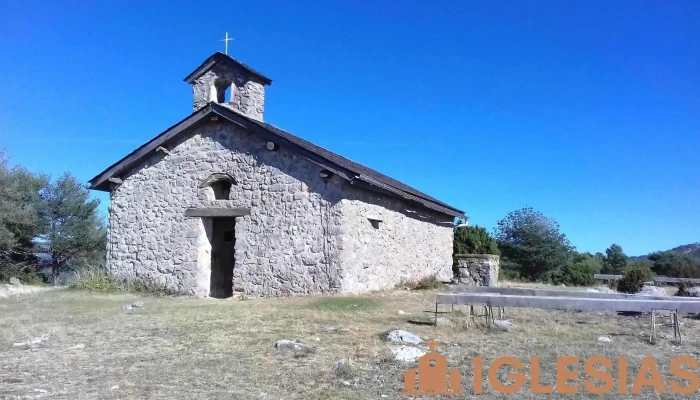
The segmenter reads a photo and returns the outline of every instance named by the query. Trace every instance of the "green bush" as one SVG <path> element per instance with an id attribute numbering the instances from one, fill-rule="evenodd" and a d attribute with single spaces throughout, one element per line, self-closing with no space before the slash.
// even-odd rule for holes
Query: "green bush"
<path id="1" fill-rule="evenodd" d="M 21 284 L 32 285 L 45 285 L 45 280 L 43 276 L 39 274 L 36 268 L 33 264 L 25 263 L 4 263 L 0 265 L 0 283 L 8 283 L 10 278 L 14 277 L 20 280 Z"/>
<path id="2" fill-rule="evenodd" d="M 626 293 L 637 293 L 643 287 L 644 283 L 653 279 L 654 274 L 650 268 L 646 267 L 642 267 L 640 268 L 629 268 L 624 272 L 623 278 L 618 281 L 617 288 L 618 291 Z"/>
<path id="3" fill-rule="evenodd" d="M 566 265 L 555 273 L 551 275 L 551 282 L 555 284 L 564 284 L 568 286 L 590 286 L 595 283 L 593 276 L 596 272 L 591 266 L 583 263 L 576 263 L 574 264 Z"/>
<path id="4" fill-rule="evenodd" d="M 68 285 L 70 289 L 81 290 L 104 293 L 118 293 L 123 292 L 159 296 L 168 296 L 178 294 L 175 291 L 157 283 L 138 280 L 132 280 L 118 279 L 102 270 L 96 269 L 86 269 L 76 273 L 76 279 Z"/>
<path id="5" fill-rule="evenodd" d="M 468 226 L 464 227 L 455 228 L 453 247 L 453 254 L 487 254 L 500 255 L 500 251 L 495 240 L 489 234 L 485 228 L 477 226 Z"/>
<path id="6" fill-rule="evenodd" d="M 513 269 L 509 268 L 507 262 L 503 262 L 500 269 L 499 274 L 499 281 L 520 281 L 521 279 L 520 275 L 517 269 Z"/>

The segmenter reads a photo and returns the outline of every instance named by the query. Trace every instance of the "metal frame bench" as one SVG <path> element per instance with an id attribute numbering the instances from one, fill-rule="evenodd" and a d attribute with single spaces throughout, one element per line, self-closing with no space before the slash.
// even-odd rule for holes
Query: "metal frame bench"
<path id="1" fill-rule="evenodd" d="M 696 278 L 678 278 L 661 276 L 657 276 L 653 278 L 653 283 L 667 283 L 678 284 L 686 282 L 689 282 L 693 284 L 700 284 L 700 279 Z M 623 275 L 605 274 L 594 274 L 594 279 L 601 281 L 616 281 L 622 279 Z"/>
<path id="2" fill-rule="evenodd" d="M 436 296 L 435 321 L 437 325 L 437 314 L 439 305 L 468 305 L 468 326 L 472 317 L 474 304 L 483 304 L 486 308 L 485 316 L 488 325 L 493 322 L 493 307 L 499 307 L 499 311 L 506 307 L 549 309 L 593 311 L 622 311 L 651 313 L 652 324 L 650 334 L 650 343 L 654 343 L 656 339 L 656 311 L 670 311 L 675 337 L 678 343 L 682 343 L 679 313 L 700 313 L 700 298 L 674 297 L 638 296 L 623 294 L 613 294 L 603 293 L 528 289 L 484 287 L 469 287 L 462 289 L 469 292 L 459 292 L 460 288 L 453 288 L 454 293 L 441 293 Z"/>

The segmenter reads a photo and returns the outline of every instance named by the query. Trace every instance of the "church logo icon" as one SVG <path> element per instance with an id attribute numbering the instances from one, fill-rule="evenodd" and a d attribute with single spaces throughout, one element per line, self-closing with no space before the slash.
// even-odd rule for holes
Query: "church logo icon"
<path id="1" fill-rule="evenodd" d="M 460 395 L 465 393 L 461 389 L 461 376 L 459 371 L 455 368 L 448 368 L 446 357 L 436 352 L 435 349 L 437 342 L 433 340 L 429 340 L 430 351 L 418 359 L 418 367 L 409 369 L 404 372 L 404 389 L 401 394 L 404 395 Z"/>

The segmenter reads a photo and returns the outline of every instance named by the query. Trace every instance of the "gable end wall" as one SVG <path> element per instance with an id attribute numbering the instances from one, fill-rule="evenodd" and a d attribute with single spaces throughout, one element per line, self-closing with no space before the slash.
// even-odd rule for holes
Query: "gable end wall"
<path id="1" fill-rule="evenodd" d="M 272 152 L 266 149 L 266 142 L 253 134 L 227 123 L 210 123 L 196 130 L 171 148 L 170 155 L 155 155 L 132 171 L 113 193 L 110 205 L 107 268 L 114 274 L 121 277 L 156 282 L 180 292 L 202 296 L 208 295 L 211 269 L 211 218 L 185 217 L 186 208 L 212 207 L 251 208 L 251 215 L 236 218 L 235 238 L 234 290 L 256 296 L 319 293 L 340 290 L 340 277 L 335 238 L 340 234 L 339 223 L 340 178 L 333 179 L 326 184 L 319 177 L 320 167 L 284 149 Z M 211 173 L 229 173 L 237 183 L 231 187 L 230 200 L 214 200 L 212 188 L 197 188 Z"/>

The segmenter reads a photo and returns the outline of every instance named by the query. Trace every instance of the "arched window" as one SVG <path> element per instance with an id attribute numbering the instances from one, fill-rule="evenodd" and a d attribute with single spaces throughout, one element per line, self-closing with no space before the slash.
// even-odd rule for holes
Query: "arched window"
<path id="1" fill-rule="evenodd" d="M 215 200 L 228 200 L 230 195 L 230 191 L 232 184 L 225 180 L 221 180 L 212 183 L 211 186 L 214 192 Z"/>
<path id="2" fill-rule="evenodd" d="M 214 84 L 215 86 L 217 103 L 222 104 L 232 102 L 233 90 L 236 90 L 233 86 L 232 81 L 224 79 L 217 79 Z"/>
<path id="3" fill-rule="evenodd" d="M 211 187 L 213 191 L 216 200 L 229 200 L 231 188 L 231 186 L 236 183 L 233 177 L 228 174 L 224 173 L 214 173 L 202 182 L 199 186 L 201 188 L 207 187 Z"/>

